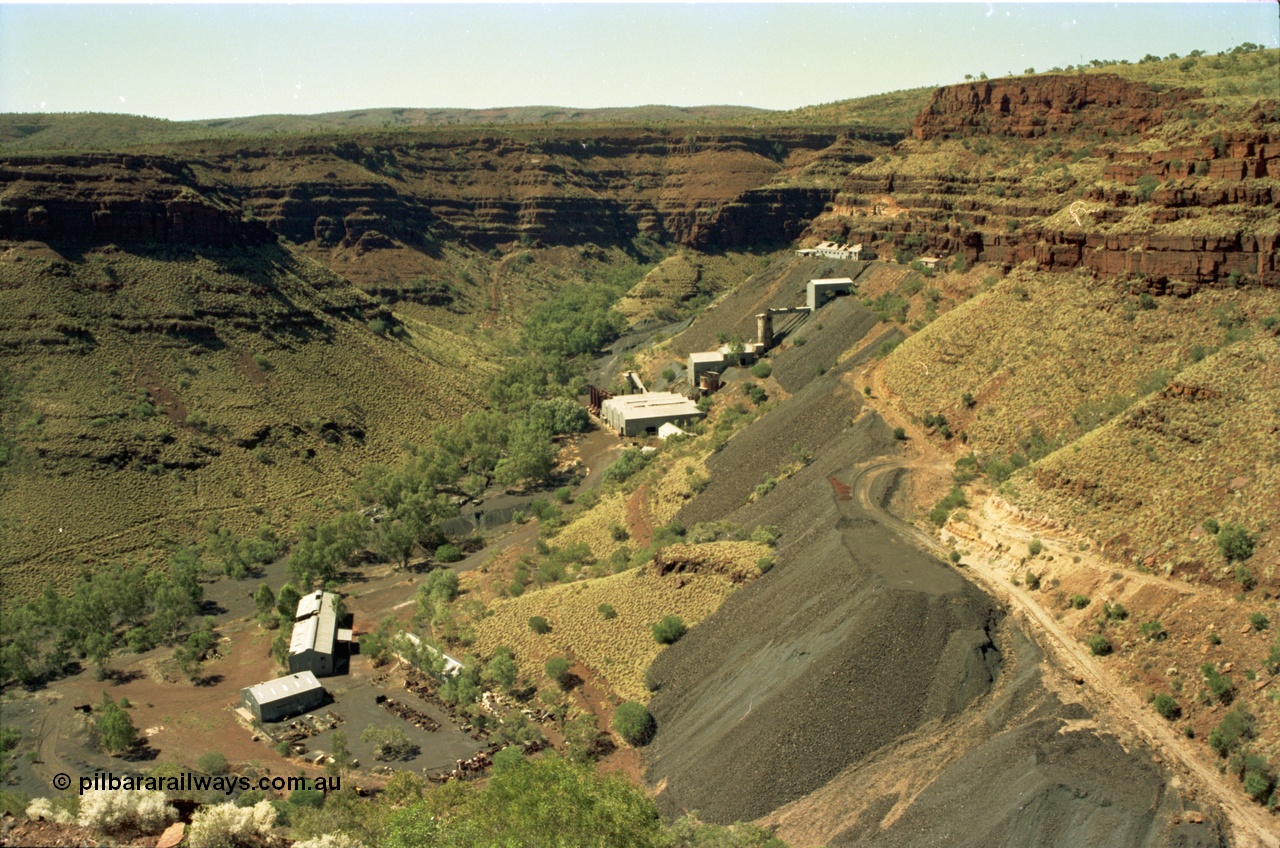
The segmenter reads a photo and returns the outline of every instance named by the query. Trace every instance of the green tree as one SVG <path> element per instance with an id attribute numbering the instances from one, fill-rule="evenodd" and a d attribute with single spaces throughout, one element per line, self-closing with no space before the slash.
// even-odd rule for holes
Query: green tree
<path id="1" fill-rule="evenodd" d="M 545 667 L 545 671 L 548 677 L 559 685 L 563 689 L 568 689 L 571 681 L 570 668 L 570 664 L 567 659 L 560 657 L 554 657 L 546 661 Z"/>
<path id="2" fill-rule="evenodd" d="M 526 419 L 517 419 L 510 426 L 505 457 L 496 464 L 494 475 L 498 483 L 509 486 L 522 481 L 543 482 L 548 478 L 554 465 L 555 455 L 551 429 L 545 422 Z"/>
<path id="3" fill-rule="evenodd" d="M 263 583 L 255 593 L 253 597 L 257 611 L 260 615 L 270 613 L 275 606 L 276 602 L 276 597 L 269 585 Z"/>
<path id="4" fill-rule="evenodd" d="M 201 772 L 211 775 L 219 775 L 226 774 L 229 768 L 227 759 L 221 752 L 211 751 L 200 756 L 197 761 L 197 767 Z"/>
<path id="5" fill-rule="evenodd" d="M 344 773 L 351 763 L 352 755 L 348 746 L 347 736 L 344 731 L 338 730 L 331 735 L 329 746 L 333 769 L 339 775 Z"/>
<path id="6" fill-rule="evenodd" d="M 97 722 L 97 728 L 102 747 L 105 752 L 114 756 L 124 752 L 133 746 L 137 737 L 137 731 L 125 709 L 115 702 L 104 691 Z"/>
<path id="7" fill-rule="evenodd" d="M 216 641 L 216 637 L 212 630 L 206 628 L 190 633 L 186 641 L 177 646 L 174 651 L 174 657 L 180 668 L 189 679 L 195 680 L 198 675 L 200 665 Z"/>
<path id="8" fill-rule="evenodd" d="M 417 535 L 409 523 L 399 519 L 391 519 L 380 522 L 375 533 L 375 547 L 382 560 L 397 564 L 402 568 L 408 568 L 417 540 Z"/>
<path id="9" fill-rule="evenodd" d="M 501 688 L 509 691 L 515 684 L 518 677 L 518 668 L 511 649 L 506 646 L 498 646 L 493 657 L 485 667 L 482 678 L 490 687 Z"/>
<path id="10" fill-rule="evenodd" d="M 276 608 L 280 615 L 289 621 L 293 621 L 297 611 L 298 605 L 301 600 L 301 595 L 292 584 L 287 583 L 282 586 L 276 601 Z"/>
<path id="11" fill-rule="evenodd" d="M 391 761 L 410 758 L 416 753 L 418 746 L 411 742 L 404 730 L 397 726 L 392 725 L 384 727 L 369 725 L 362 732 L 360 738 L 362 742 L 373 745 L 375 759 L 386 761 Z"/>

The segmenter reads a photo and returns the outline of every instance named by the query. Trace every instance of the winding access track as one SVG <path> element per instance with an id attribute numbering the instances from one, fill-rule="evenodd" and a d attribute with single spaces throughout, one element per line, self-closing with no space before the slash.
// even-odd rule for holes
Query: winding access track
<path id="1" fill-rule="evenodd" d="M 1086 647 L 1065 630 L 1023 587 L 1008 580 L 1012 573 L 1000 565 L 999 560 L 984 553 L 971 553 L 960 572 L 1010 608 L 1062 670 L 1087 686 L 1089 706 L 1096 712 L 1125 724 L 1162 755 L 1166 764 L 1211 798 L 1225 812 L 1234 844 L 1247 848 L 1280 848 L 1280 835 L 1275 818 L 1246 799 L 1166 721 L 1156 715 L 1092 656 Z M 891 475 L 929 467 L 943 468 L 942 464 L 889 456 L 856 468 L 850 483 L 853 496 L 870 517 L 945 560 L 951 549 L 935 536 L 890 513 L 885 507 L 883 493 L 887 491 Z"/>

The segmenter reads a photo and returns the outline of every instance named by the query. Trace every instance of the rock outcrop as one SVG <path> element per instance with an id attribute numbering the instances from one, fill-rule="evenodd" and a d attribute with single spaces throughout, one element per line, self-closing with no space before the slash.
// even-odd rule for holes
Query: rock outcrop
<path id="1" fill-rule="evenodd" d="M 987 80 L 939 88 L 927 108 L 914 120 L 913 135 L 920 140 L 993 134 L 1030 138 L 1085 128 L 1110 128 L 1126 133 L 1142 132 L 1163 120 L 1167 111 L 1199 93 L 1185 89 L 1158 92 L 1147 85 L 1129 82 L 1113 74 L 1092 75 L 1048 75 Z"/>
<path id="2" fill-rule="evenodd" d="M 399 244 L 427 249 L 442 238 L 485 248 L 518 242 L 548 245 L 627 244 L 638 235 L 704 249 L 791 240 L 834 198 L 835 188 L 819 189 L 792 175 L 820 166 L 826 150 L 840 166 L 849 158 L 850 132 L 842 129 L 753 132 L 727 129 L 678 135 L 669 131 L 637 128 L 624 130 L 574 130 L 495 135 L 490 128 L 466 133 L 418 134 L 255 149 L 191 142 L 164 156 L 89 155 L 69 157 L 16 156 L 0 162 L 0 238 L 110 242 L 155 241 L 217 246 L 282 238 L 295 243 L 371 252 Z M 855 140 L 864 161 L 901 138 L 900 133 L 859 131 Z"/>
<path id="3" fill-rule="evenodd" d="M 159 242 L 212 247 L 270 243 L 276 238 L 261 222 L 243 219 L 240 209 L 202 191 L 180 161 L 163 157 L 81 155 L 8 160 L 0 164 L 0 239 L 85 240 L 97 243 Z"/>

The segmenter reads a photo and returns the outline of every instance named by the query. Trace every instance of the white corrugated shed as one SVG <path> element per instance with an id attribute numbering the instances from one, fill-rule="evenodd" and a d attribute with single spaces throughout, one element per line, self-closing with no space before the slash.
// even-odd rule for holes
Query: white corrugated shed
<path id="1" fill-rule="evenodd" d="M 674 424 L 670 423 L 663 423 L 658 429 L 658 437 L 664 440 L 672 436 L 684 435 L 685 431 Z"/>

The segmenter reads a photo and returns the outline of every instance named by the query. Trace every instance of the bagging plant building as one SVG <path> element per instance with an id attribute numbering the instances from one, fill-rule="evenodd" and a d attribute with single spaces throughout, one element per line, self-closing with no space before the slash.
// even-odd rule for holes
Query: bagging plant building
<path id="1" fill-rule="evenodd" d="M 325 702 L 326 691 L 311 671 L 303 671 L 242 689 L 242 703 L 259 722 L 273 722 L 317 708 Z"/>
<path id="2" fill-rule="evenodd" d="M 288 660 L 289 671 L 294 673 L 309 672 L 318 677 L 329 676 L 335 673 L 337 655 L 340 646 L 344 648 L 353 640 L 351 630 L 338 628 L 336 604 L 337 596 L 331 593 L 317 591 L 303 596 L 299 601 L 291 638 Z"/>
<path id="3" fill-rule="evenodd" d="M 671 392 L 646 392 L 641 394 L 621 395 L 604 400 L 601 406 L 600 416 L 606 424 L 621 436 L 656 435 L 659 428 L 665 423 L 684 424 L 705 417 L 705 413 L 698 409 L 696 403 L 679 394 Z"/>

